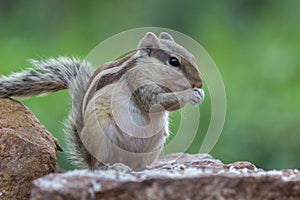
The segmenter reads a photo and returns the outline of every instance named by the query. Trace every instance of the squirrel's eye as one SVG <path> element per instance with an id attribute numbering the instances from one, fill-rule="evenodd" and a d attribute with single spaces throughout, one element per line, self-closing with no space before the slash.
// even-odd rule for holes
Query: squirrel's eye
<path id="1" fill-rule="evenodd" d="M 175 57 L 170 57 L 169 62 L 170 65 L 175 66 L 179 66 L 180 64 L 179 60 Z"/>

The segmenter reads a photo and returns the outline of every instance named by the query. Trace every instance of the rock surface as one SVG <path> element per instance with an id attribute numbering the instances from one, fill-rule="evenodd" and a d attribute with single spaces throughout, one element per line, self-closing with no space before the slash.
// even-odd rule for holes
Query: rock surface
<path id="1" fill-rule="evenodd" d="M 86 170 L 77 170 L 59 174 L 51 174 L 34 181 L 31 200 L 42 200 L 83 199 L 116 199 L 120 200 L 124 199 L 151 199 L 156 200 L 177 199 L 300 199 L 300 172 L 297 170 L 265 171 L 261 169 L 257 169 L 254 165 L 248 162 L 237 162 L 230 164 L 224 164 L 208 155 L 204 154 L 191 155 L 187 154 L 172 154 L 160 158 L 156 164 L 151 168 L 136 172 L 129 171 L 121 167 L 117 170 L 113 169 L 92 171 Z"/>
<path id="2" fill-rule="evenodd" d="M 19 102 L 9 99 L 0 98 L 0 199 L 7 199 L 11 200 L 16 199 L 29 199 L 32 182 L 35 179 L 55 171 L 57 166 L 57 160 L 56 151 L 60 148 L 57 142 L 48 131 L 44 128 L 30 111 Z"/>

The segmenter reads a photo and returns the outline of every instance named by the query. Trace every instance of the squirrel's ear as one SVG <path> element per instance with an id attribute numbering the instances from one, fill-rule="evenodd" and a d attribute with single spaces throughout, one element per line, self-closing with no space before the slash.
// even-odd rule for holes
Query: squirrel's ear
<path id="1" fill-rule="evenodd" d="M 155 34 L 151 32 L 147 32 L 145 36 L 141 39 L 138 45 L 138 49 L 145 48 L 158 48 L 160 47 L 160 43 L 159 39 Z"/>
<path id="2" fill-rule="evenodd" d="M 173 42 L 174 42 L 174 39 L 173 38 L 169 33 L 165 32 L 161 32 L 159 36 L 160 39 L 169 40 Z"/>

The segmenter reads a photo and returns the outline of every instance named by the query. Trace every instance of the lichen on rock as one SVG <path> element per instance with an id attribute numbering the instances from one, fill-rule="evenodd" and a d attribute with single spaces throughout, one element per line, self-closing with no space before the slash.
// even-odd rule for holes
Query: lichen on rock
<path id="1" fill-rule="evenodd" d="M 229 164 L 224 164 L 220 161 L 206 154 L 197 154 L 193 155 L 180 153 L 182 154 L 172 154 L 159 158 L 155 165 L 150 168 L 139 171 L 117 170 L 113 169 L 89 171 L 90 170 L 77 170 L 59 174 L 53 174 L 37 179 L 34 183 L 32 193 L 31 200 L 66 199 L 100 199 L 111 200 L 134 199 L 141 200 L 190 199 L 194 200 L 207 199 L 300 199 L 300 174 L 298 170 L 278 170 L 266 171 L 257 168 L 252 164 L 248 162 L 237 162 Z"/>

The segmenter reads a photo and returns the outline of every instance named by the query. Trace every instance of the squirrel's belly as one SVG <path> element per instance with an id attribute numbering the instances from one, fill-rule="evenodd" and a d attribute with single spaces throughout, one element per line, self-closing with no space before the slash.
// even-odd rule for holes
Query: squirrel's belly
<path id="1" fill-rule="evenodd" d="M 95 112 L 95 110 L 86 115 L 84 126 L 80 134 L 82 141 L 89 153 L 101 163 L 106 164 L 123 163 L 134 169 L 144 168 L 145 167 L 152 164 L 153 162 L 160 153 L 167 136 L 168 128 L 168 124 L 163 122 L 168 120 L 166 119 L 159 119 L 161 123 L 154 125 L 157 128 L 149 128 L 141 129 L 145 131 L 137 136 L 138 131 L 133 131 L 133 134 L 124 133 L 114 120 L 115 119 L 107 117 L 107 112 Z"/>

